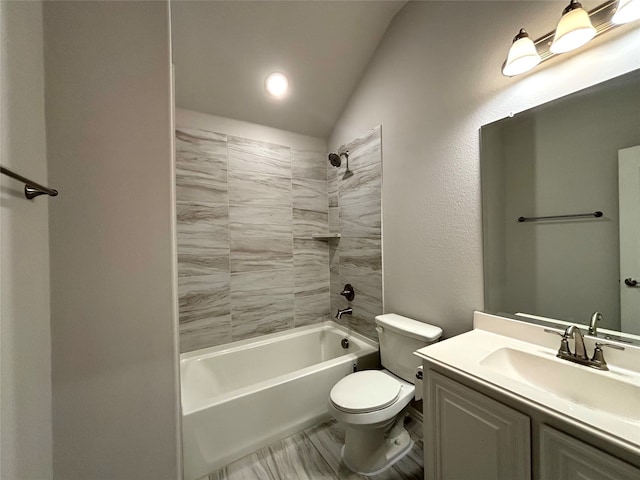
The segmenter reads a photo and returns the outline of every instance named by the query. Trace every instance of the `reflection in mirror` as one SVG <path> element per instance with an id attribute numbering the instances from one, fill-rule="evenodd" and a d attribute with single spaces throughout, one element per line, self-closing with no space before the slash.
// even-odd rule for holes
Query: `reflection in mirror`
<path id="1" fill-rule="evenodd" d="M 519 313 L 588 325 L 593 312 L 601 312 L 603 319 L 598 326 L 605 329 L 640 334 L 640 288 L 633 287 L 625 279 L 640 279 L 640 240 L 637 227 L 640 223 L 639 181 L 629 183 L 625 179 L 640 178 L 639 146 L 640 142 L 640 71 L 636 71 L 482 127 L 481 132 L 481 158 L 485 289 L 485 307 L 488 311 L 512 314 Z M 548 218 L 519 223 L 518 217 L 543 217 L 590 213 L 602 211 L 602 216 Z"/>

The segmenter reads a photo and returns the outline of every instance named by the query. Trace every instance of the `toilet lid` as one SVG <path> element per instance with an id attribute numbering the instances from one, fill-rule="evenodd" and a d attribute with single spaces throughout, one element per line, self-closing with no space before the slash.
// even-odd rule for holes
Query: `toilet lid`
<path id="1" fill-rule="evenodd" d="M 339 409 L 348 413 L 364 413 L 383 409 L 394 403 L 399 396 L 402 384 L 390 376 L 380 371 L 370 370 L 348 375 L 338 382 L 332 389 L 330 393 L 330 401 Z"/>

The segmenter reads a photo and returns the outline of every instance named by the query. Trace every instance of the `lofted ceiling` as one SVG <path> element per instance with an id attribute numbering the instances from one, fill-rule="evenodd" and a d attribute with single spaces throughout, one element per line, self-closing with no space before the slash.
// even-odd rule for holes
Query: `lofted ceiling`
<path id="1" fill-rule="evenodd" d="M 327 137 L 362 75 L 388 25 L 406 1 L 265 1 L 172 1 L 172 37 L 176 84 L 176 107 L 260 124 L 322 138 Z M 289 77 L 289 91 L 285 98 L 277 99 L 269 96 L 264 89 L 265 76 L 275 71 L 281 71 Z"/>

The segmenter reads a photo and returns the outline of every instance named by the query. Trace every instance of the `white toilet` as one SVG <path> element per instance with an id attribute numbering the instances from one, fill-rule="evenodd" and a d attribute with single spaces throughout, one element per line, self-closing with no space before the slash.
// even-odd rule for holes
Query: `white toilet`
<path id="1" fill-rule="evenodd" d="M 413 355 L 414 351 L 437 341 L 443 331 L 438 327 L 395 314 L 386 314 L 375 317 L 380 346 L 381 362 L 385 370 L 365 370 L 348 375 L 335 384 L 330 393 L 329 412 L 333 417 L 344 425 L 346 433 L 345 444 L 342 450 L 342 458 L 347 467 L 359 474 L 374 475 L 387 469 L 411 450 L 413 443 L 404 427 L 404 411 L 415 397 L 415 372 L 421 363 L 419 358 Z"/>

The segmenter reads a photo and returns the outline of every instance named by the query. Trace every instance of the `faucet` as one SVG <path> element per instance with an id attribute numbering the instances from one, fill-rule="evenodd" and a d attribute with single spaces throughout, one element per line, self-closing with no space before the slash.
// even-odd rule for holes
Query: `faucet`
<path id="1" fill-rule="evenodd" d="M 544 329 L 545 332 L 559 335 L 562 337 L 561 344 L 556 356 L 562 359 L 601 370 L 609 370 L 603 354 L 602 347 L 608 347 L 619 350 L 624 350 L 624 347 L 618 345 L 596 342 L 592 359 L 587 356 L 583 335 L 581 331 L 576 325 L 569 325 L 563 334 L 551 329 Z M 569 348 L 568 339 L 573 337 L 575 346 L 573 354 Z M 594 318 L 600 314 L 596 312 L 592 318 L 592 323 L 595 323 Z"/>
<path id="2" fill-rule="evenodd" d="M 591 335 L 595 336 L 597 333 L 597 329 L 596 322 L 604 320 L 602 314 L 596 311 L 592 315 L 588 332 L 590 336 Z"/>
<path id="3" fill-rule="evenodd" d="M 339 309 L 335 317 L 335 318 L 340 319 L 341 319 L 343 315 L 352 315 L 353 309 L 350 307 L 348 307 L 344 309 Z"/>
<path id="4" fill-rule="evenodd" d="M 568 338 L 574 338 L 575 348 L 575 353 L 573 354 L 576 359 L 584 360 L 588 360 L 583 336 L 581 331 L 578 327 L 574 325 L 570 325 L 565 331 L 564 335 Z"/>

